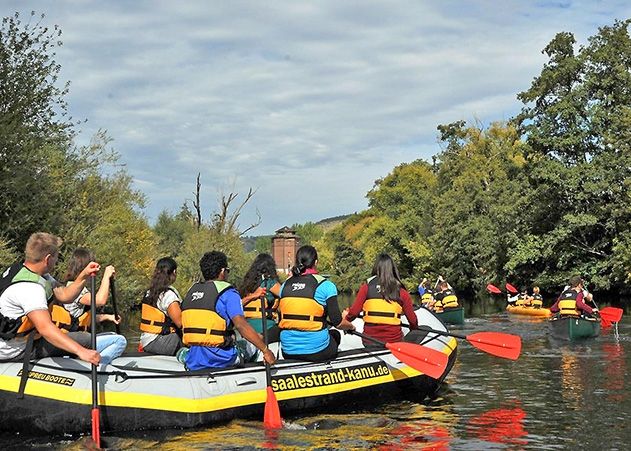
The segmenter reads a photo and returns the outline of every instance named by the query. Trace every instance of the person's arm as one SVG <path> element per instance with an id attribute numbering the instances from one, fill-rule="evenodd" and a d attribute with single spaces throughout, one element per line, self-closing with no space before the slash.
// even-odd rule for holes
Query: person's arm
<path id="1" fill-rule="evenodd" d="M 368 285 L 365 283 L 360 286 L 354 302 L 349 309 L 345 319 L 350 322 L 357 318 L 360 314 L 363 309 L 363 305 L 366 299 L 368 289 Z"/>
<path id="2" fill-rule="evenodd" d="M 180 304 L 181 303 L 177 301 L 173 301 L 167 308 L 167 312 L 170 318 L 176 326 L 180 329 L 182 328 L 182 314 Z"/>
<path id="3" fill-rule="evenodd" d="M 576 305 L 579 311 L 580 310 L 586 312 L 587 314 L 591 314 L 593 313 L 593 309 L 583 301 L 584 297 L 582 292 L 579 292 L 576 299 Z"/>
<path id="4" fill-rule="evenodd" d="M 52 322 L 48 310 L 33 310 L 26 315 L 36 328 L 38 333 L 42 335 L 49 343 L 56 347 L 64 350 L 75 355 L 82 360 L 96 365 L 99 364 L 101 357 L 97 351 L 85 348 L 65 334 Z"/>
<path id="5" fill-rule="evenodd" d="M 109 297 L 110 287 L 110 282 L 111 278 L 115 275 L 115 267 L 110 265 L 105 268 L 103 278 L 96 294 L 96 306 L 100 307 L 106 304 Z M 89 292 L 81 296 L 80 303 L 86 305 L 91 305 L 91 295 Z"/>
<path id="6" fill-rule="evenodd" d="M 560 311 L 559 307 L 558 306 L 560 300 L 560 296 L 550 308 L 549 308 L 552 313 L 556 313 Z"/>
<path id="7" fill-rule="evenodd" d="M 234 326 L 243 338 L 247 340 L 259 349 L 263 353 L 263 357 L 266 362 L 271 365 L 276 361 L 274 354 L 271 351 L 266 345 L 261 337 L 250 325 L 242 315 L 236 315 L 231 318 L 231 320 Z"/>
<path id="8" fill-rule="evenodd" d="M 328 317 L 330 321 L 337 329 L 344 330 L 355 330 L 355 326 L 351 322 L 346 319 L 342 317 L 336 295 L 334 295 L 326 300 L 327 311 Z"/>
<path id="9" fill-rule="evenodd" d="M 410 330 L 418 329 L 418 324 L 417 317 L 415 313 L 411 297 L 407 291 L 403 289 L 400 289 L 400 295 L 404 314 L 408 320 L 410 326 Z"/>
<path id="10" fill-rule="evenodd" d="M 280 298 L 280 292 L 281 284 L 278 282 L 276 282 L 270 289 L 269 291 L 277 298 Z"/>
<path id="11" fill-rule="evenodd" d="M 255 300 L 258 300 L 266 294 L 266 289 L 262 287 L 258 287 L 254 292 L 247 295 L 242 298 L 241 299 L 242 305 L 246 305 Z"/>
<path id="12" fill-rule="evenodd" d="M 67 286 L 60 286 L 53 288 L 54 297 L 61 303 L 69 303 L 75 300 L 80 294 L 89 276 L 94 275 L 99 271 L 100 265 L 95 262 L 90 262 L 81 272 L 77 277 L 77 279 Z"/>
<path id="13" fill-rule="evenodd" d="M 112 322 L 118 326 L 121 322 L 121 317 L 120 315 L 116 316 L 113 314 L 97 314 L 97 322 L 103 322 L 108 321 Z"/>

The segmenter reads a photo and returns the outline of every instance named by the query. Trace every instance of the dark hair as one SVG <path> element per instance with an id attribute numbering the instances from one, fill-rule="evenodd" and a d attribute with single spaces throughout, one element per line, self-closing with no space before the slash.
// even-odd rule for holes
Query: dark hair
<path id="1" fill-rule="evenodd" d="M 225 254 L 219 251 L 213 251 L 209 252 L 206 252 L 202 257 L 199 262 L 202 275 L 205 281 L 216 279 L 219 275 L 222 269 L 228 267 L 227 262 L 227 258 Z"/>
<path id="2" fill-rule="evenodd" d="M 581 277 L 579 276 L 575 276 L 571 277 L 568 284 L 569 284 L 571 288 L 574 288 L 583 283 L 584 283 Z"/>
<path id="3" fill-rule="evenodd" d="M 400 278 L 398 270 L 396 265 L 392 258 L 387 253 L 382 253 L 378 255 L 372 270 L 372 275 L 377 277 L 380 287 L 381 294 L 384 299 L 396 301 L 400 300 L 400 288 L 405 288 Z"/>
<path id="4" fill-rule="evenodd" d="M 279 281 L 275 261 L 271 255 L 266 253 L 260 253 L 254 260 L 246 273 L 240 286 L 239 287 L 239 292 L 243 295 L 251 294 L 259 287 L 263 278 Z"/>
<path id="5" fill-rule="evenodd" d="M 295 266 L 291 269 L 293 276 L 298 276 L 305 272 L 306 270 L 314 267 L 318 257 L 316 249 L 310 245 L 304 245 L 299 248 L 296 253 L 295 260 Z"/>
<path id="6" fill-rule="evenodd" d="M 68 263 L 68 267 L 66 273 L 63 278 L 65 282 L 74 281 L 81 272 L 90 262 L 95 260 L 95 256 L 93 252 L 86 248 L 79 247 L 74 250 Z"/>
<path id="7" fill-rule="evenodd" d="M 170 257 L 164 257 L 159 259 L 156 265 L 148 292 L 147 299 L 151 305 L 155 306 L 160 295 L 166 291 L 172 282 L 171 278 L 177 267 L 176 261 Z"/>
<path id="8" fill-rule="evenodd" d="M 443 288 L 448 288 L 449 286 L 449 285 L 447 281 L 443 281 L 439 283 L 439 289 L 440 287 L 442 291 Z"/>

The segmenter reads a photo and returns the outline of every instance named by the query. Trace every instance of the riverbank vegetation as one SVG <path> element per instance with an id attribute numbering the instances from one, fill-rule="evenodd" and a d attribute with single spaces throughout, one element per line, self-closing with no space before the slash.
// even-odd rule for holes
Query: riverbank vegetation
<path id="1" fill-rule="evenodd" d="M 602 28 L 584 45 L 578 46 L 572 33 L 561 32 L 543 49 L 548 61 L 528 89 L 516 95 L 524 105 L 517 117 L 488 125 L 459 121 L 438 126 L 440 150 L 430 161 L 418 160 L 398 165 L 367 193 L 368 207 L 330 228 L 308 223 L 296 227 L 304 242 L 318 246 L 321 272 L 330 273 L 341 290 L 354 290 L 368 275 L 375 256 L 382 250 L 393 254 L 410 289 L 423 277 L 444 276 L 465 293 L 479 292 L 486 284 L 506 281 L 523 285 L 539 284 L 544 291 L 557 291 L 573 273 L 582 274 L 595 289 L 614 297 L 626 293 L 631 273 L 631 45 L 628 20 Z M 234 226 L 243 205 L 254 193 L 239 197 L 234 191 L 222 196 L 214 213 L 202 216 L 198 198 L 175 213 L 163 212 L 152 227 L 141 212 L 146 200 L 144 194 L 132 188 L 132 181 L 104 130 L 96 134 L 88 146 L 75 146 L 75 130 L 81 122 L 69 116 L 65 97 L 70 85 L 59 80 L 60 67 L 55 60 L 55 48 L 61 45 L 59 28 L 44 25 L 45 17 L 33 16 L 24 22 L 18 15 L 2 19 L 0 38 L 0 267 L 17 260 L 30 233 L 43 229 L 64 237 L 63 257 L 80 245 L 94 249 L 100 261 L 117 266 L 122 308 L 138 303 L 158 257 L 172 254 L 180 264 L 177 287 L 184 291 L 198 276 L 197 262 L 204 249 L 217 248 L 229 254 L 234 281 L 244 274 L 254 254 L 267 246 L 270 238 L 257 239 L 252 252 L 246 252 L 241 239 L 245 231 Z"/>

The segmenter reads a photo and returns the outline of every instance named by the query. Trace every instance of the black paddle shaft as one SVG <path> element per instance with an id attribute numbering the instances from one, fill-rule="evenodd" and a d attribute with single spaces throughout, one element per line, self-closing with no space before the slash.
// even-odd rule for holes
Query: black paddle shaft
<path id="1" fill-rule="evenodd" d="M 112 304 L 114 316 L 117 321 L 118 321 L 118 315 L 116 299 L 116 293 L 115 278 L 112 276 L 110 279 L 110 288 L 112 300 Z M 120 327 L 120 326 L 117 322 L 115 325 L 116 331 L 116 333 L 120 335 L 121 334 Z"/>
<path id="2" fill-rule="evenodd" d="M 268 343 L 267 318 L 266 305 L 267 300 L 265 296 L 260 298 L 261 306 L 262 319 L 263 339 L 267 349 Z M 267 386 L 271 386 L 271 370 L 270 365 L 266 362 L 263 355 L 264 364 L 265 362 L 266 378 L 266 382 Z"/>

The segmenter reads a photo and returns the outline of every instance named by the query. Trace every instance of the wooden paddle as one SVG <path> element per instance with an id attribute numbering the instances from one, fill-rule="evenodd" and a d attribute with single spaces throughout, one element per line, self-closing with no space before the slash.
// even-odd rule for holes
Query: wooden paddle
<path id="1" fill-rule="evenodd" d="M 100 447 L 100 413 L 98 401 L 98 392 L 97 369 L 96 365 L 92 363 L 91 368 L 92 396 L 92 413 L 91 417 L 92 421 L 92 438 L 99 449 Z M 96 350 L 96 285 L 95 276 L 91 274 L 90 279 L 91 311 L 91 345 L 92 349 Z"/>
<path id="2" fill-rule="evenodd" d="M 116 299 L 116 295 L 115 278 L 112 276 L 110 279 L 110 289 L 112 301 L 113 312 L 116 319 L 118 322 L 118 315 Z M 120 329 L 120 325 L 117 323 L 115 323 L 116 333 L 120 335 L 121 333 Z"/>
<path id="3" fill-rule="evenodd" d="M 521 337 L 510 334 L 495 332 L 480 332 L 471 334 L 467 336 L 433 329 L 427 326 L 419 325 L 418 330 L 425 330 L 440 335 L 449 336 L 462 339 L 466 339 L 471 345 L 483 351 L 495 356 L 513 360 L 517 360 L 521 351 Z M 410 328 L 406 323 L 401 325 Z"/>
<path id="4" fill-rule="evenodd" d="M 269 363 L 263 359 L 265 366 L 267 390 L 267 396 L 264 411 L 264 426 L 269 429 L 280 429 L 283 427 L 282 420 L 280 413 L 279 405 L 271 384 L 271 368 Z M 266 306 L 266 297 L 262 296 L 260 299 L 261 305 L 263 338 L 266 348 L 268 345 L 267 319 Z M 265 280 L 263 275 L 261 275 L 262 280 Z"/>
<path id="5" fill-rule="evenodd" d="M 354 330 L 348 330 L 347 333 L 359 336 L 366 340 L 383 346 L 389 350 L 397 358 L 402 362 L 434 379 L 440 378 L 443 374 L 448 363 L 448 356 L 441 352 L 431 348 L 414 343 L 402 342 L 386 343 Z"/>
<path id="6" fill-rule="evenodd" d="M 487 290 L 488 291 L 493 294 L 501 294 L 502 292 L 499 288 L 491 284 L 487 284 L 486 288 Z"/>

